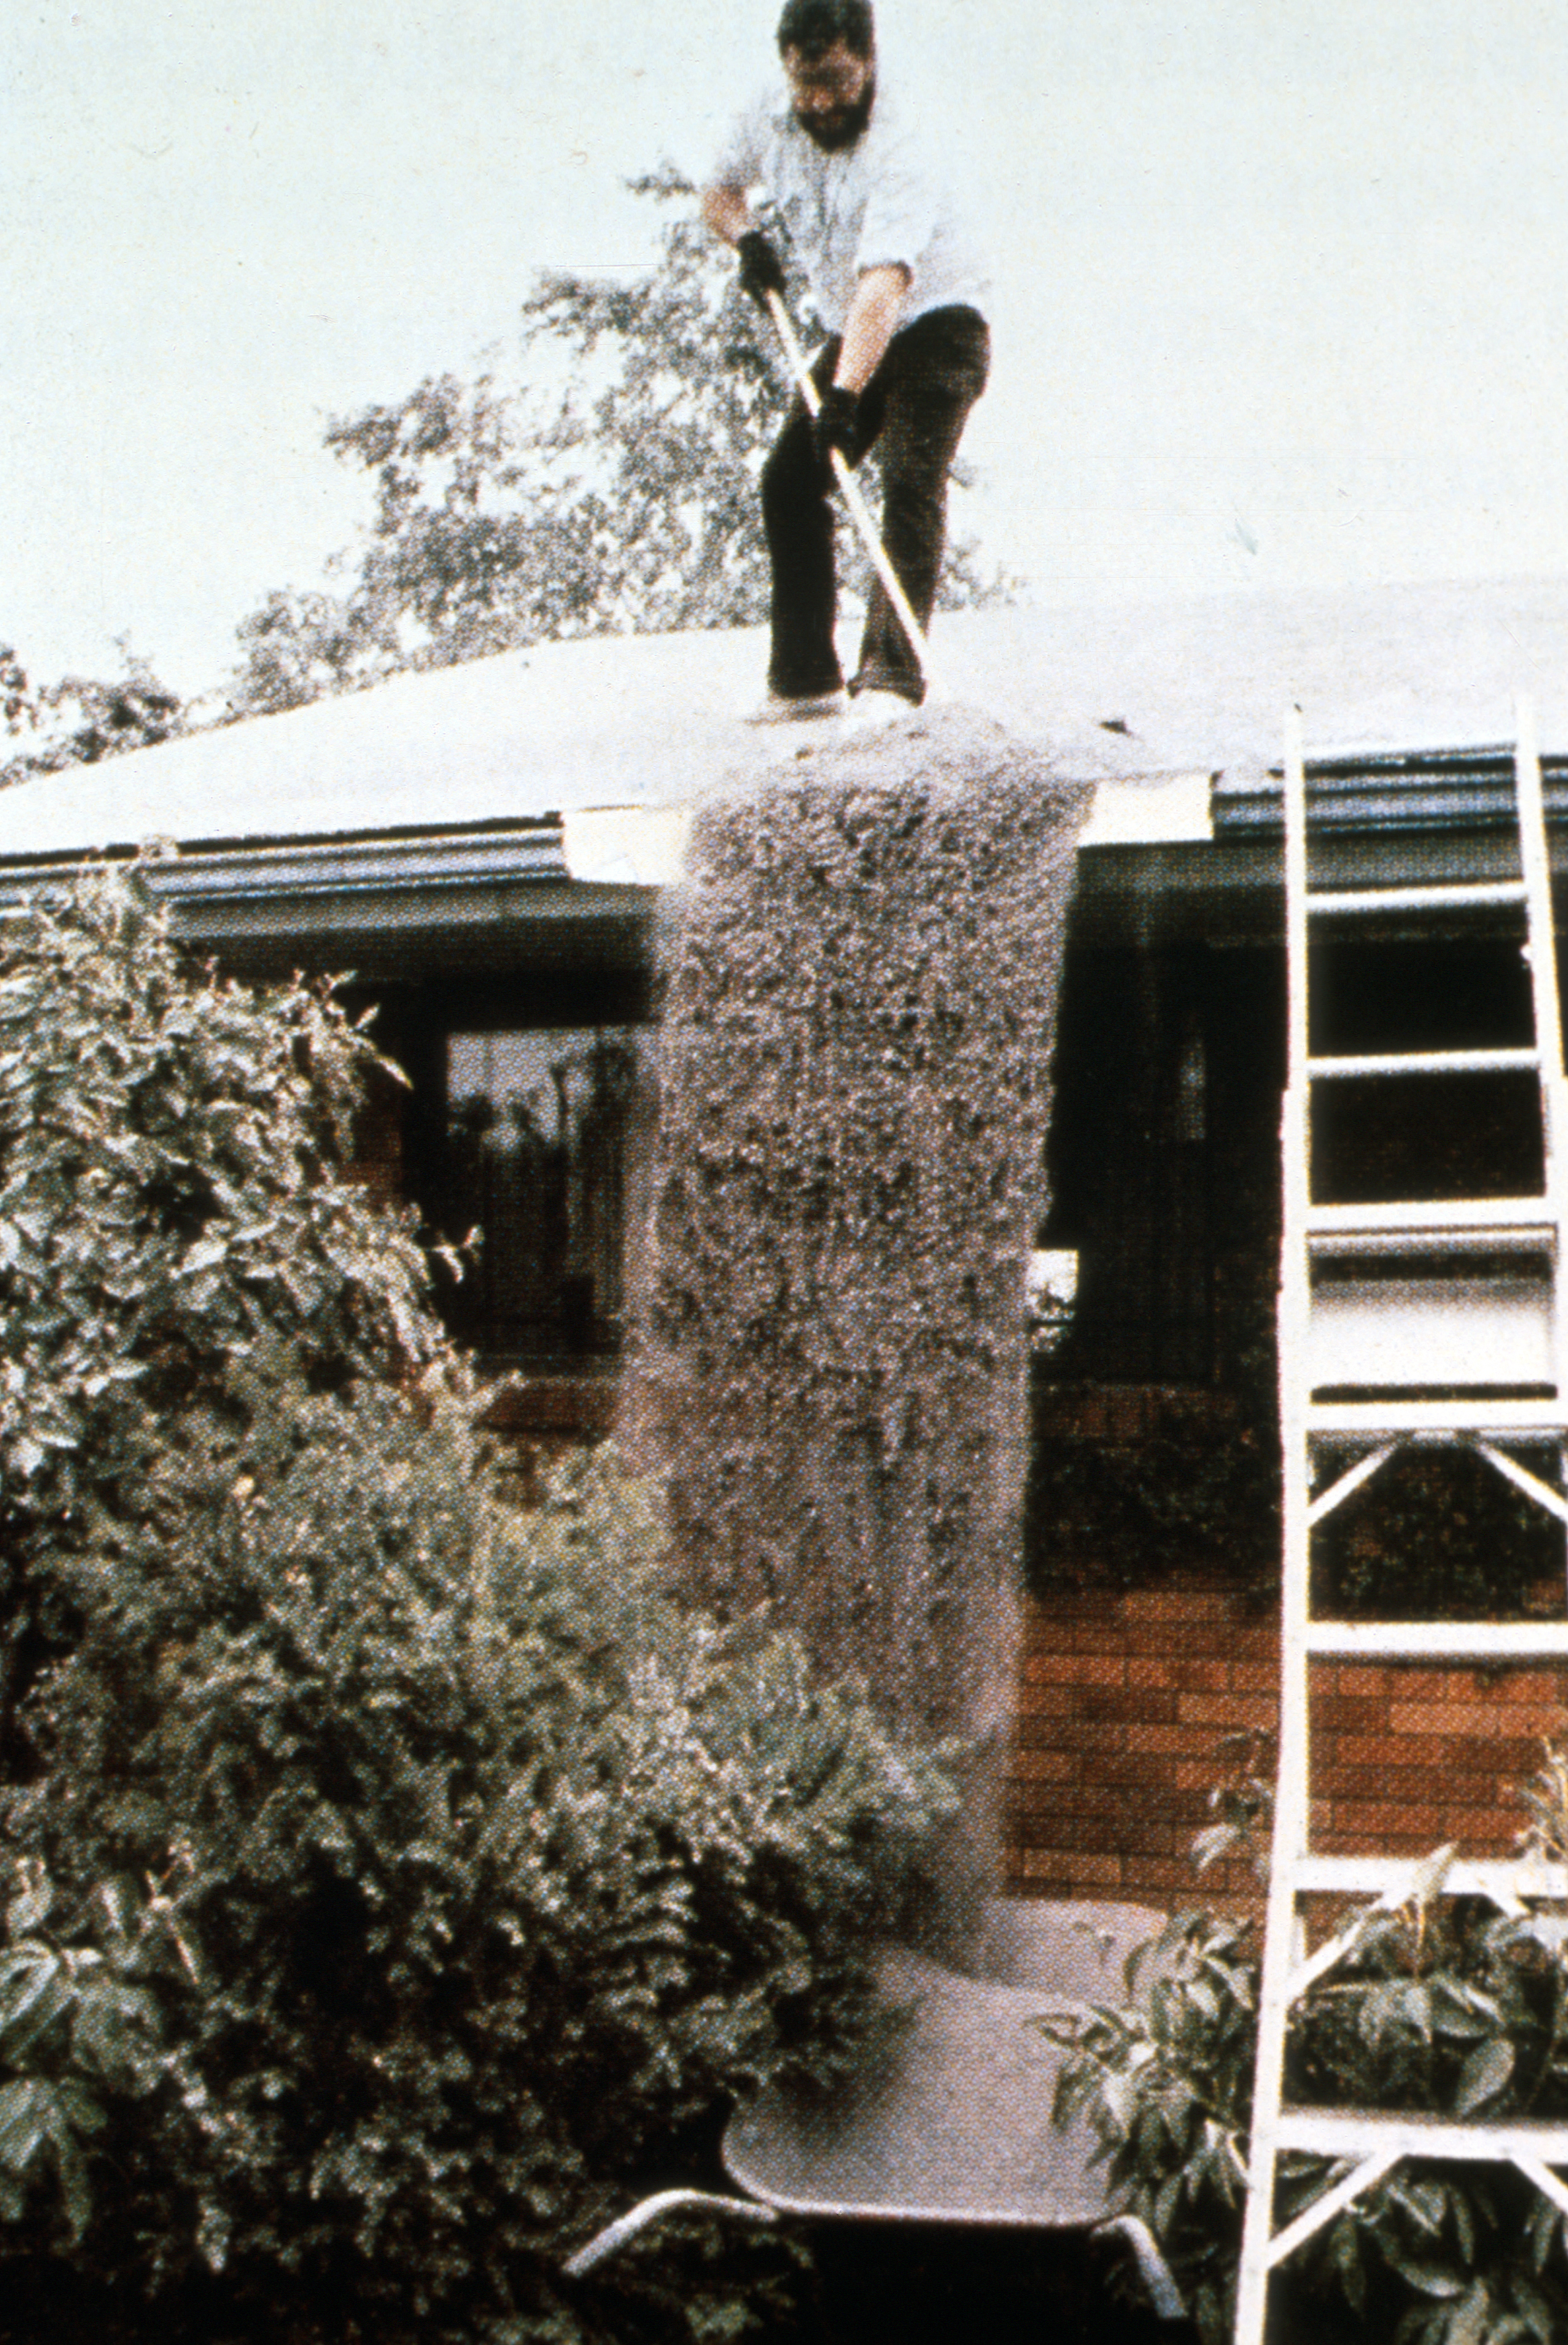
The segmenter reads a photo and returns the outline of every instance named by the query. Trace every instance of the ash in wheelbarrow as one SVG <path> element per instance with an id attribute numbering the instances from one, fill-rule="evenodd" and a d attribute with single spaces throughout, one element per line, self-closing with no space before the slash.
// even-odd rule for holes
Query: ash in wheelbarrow
<path id="1" fill-rule="evenodd" d="M 971 1970 L 952 1970 L 905 1947 L 885 1946 L 875 1966 L 887 2023 L 867 2064 L 828 2096 L 770 2087 L 733 2117 L 723 2143 L 725 2166 L 745 2198 L 676 2189 L 649 2198 L 589 2241 L 565 2267 L 570 2275 L 585 2274 L 666 2213 L 681 2208 L 725 2212 L 739 2220 L 960 2226 L 1014 2231 L 1119 2233 L 1136 2256 L 1152 2310 L 1175 2338 L 1192 2334 L 1179 2295 L 1147 2228 L 1134 2218 L 1113 2216 L 1088 2126 L 1057 2127 L 1051 2112 L 1062 2051 L 1037 2024 L 1043 2014 L 1077 2011 L 1118 1998 L 1126 1955 L 1161 1927 L 1164 1916 L 1135 1906 L 1001 1899 L 989 1901 Z"/>

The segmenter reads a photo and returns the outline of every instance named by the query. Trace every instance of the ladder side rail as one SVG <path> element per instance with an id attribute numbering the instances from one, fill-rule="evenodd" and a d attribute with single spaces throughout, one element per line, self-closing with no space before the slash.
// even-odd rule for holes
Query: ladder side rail
<path id="1" fill-rule="evenodd" d="M 1310 1308 L 1311 1093 L 1310 1058 L 1308 871 L 1305 756 L 1300 711 L 1291 706 L 1284 724 L 1285 899 L 1291 1053 L 1281 1121 L 1282 1223 L 1278 1334 L 1278 1382 L 1282 1449 L 1284 1538 L 1281 1596 L 1281 1710 L 1276 1802 L 1276 1855 L 1297 1859 L 1307 1851 L 1307 1660 L 1305 1639 L 1310 1601 L 1309 1571 L 1311 1510 L 1311 1456 L 1307 1336 Z M 1290 1845 L 1281 1841 L 1281 1829 L 1294 1810 Z"/>
<path id="2" fill-rule="evenodd" d="M 1300 712 L 1292 706 L 1285 714 L 1283 769 L 1284 878 L 1289 1004 L 1287 1085 L 1292 1091 L 1303 1084 L 1309 1051 L 1308 1002 L 1308 867 L 1307 858 L 1305 764 Z"/>
<path id="3" fill-rule="evenodd" d="M 1532 702 L 1522 698 L 1517 705 L 1518 738 L 1515 763 L 1521 857 L 1524 875 L 1531 974 L 1537 1043 L 1544 1071 L 1560 1085 L 1564 1078 L 1548 841 L 1534 711 Z M 1567 1136 L 1560 1132 L 1551 1136 L 1560 1142 Z"/>
<path id="4" fill-rule="evenodd" d="M 1308 874 L 1305 756 L 1300 711 L 1291 706 L 1284 724 L 1285 905 L 1290 1030 L 1289 1072 L 1281 1121 L 1282 1204 L 1278 1376 L 1283 1468 L 1284 1543 L 1281 1601 L 1282 1697 L 1275 1835 L 1293 1800 L 1300 1815 L 1291 1858 L 1306 1854 L 1306 1706 L 1311 1455 L 1306 1336 L 1310 1308 L 1311 1086 L 1310 1065 Z M 1287 1769 L 1288 1748 L 1295 1764 Z"/>
<path id="5" fill-rule="evenodd" d="M 1565 1156 L 1568 1152 L 1568 1094 L 1564 1081 L 1549 847 L 1534 704 L 1522 695 L 1516 705 L 1515 787 L 1536 1046 L 1540 1052 L 1545 1194 L 1556 1226 L 1553 1269 L 1553 1345 L 1559 1404 L 1568 1399 L 1568 1311 L 1563 1292 L 1564 1270 Z"/>
<path id="6" fill-rule="evenodd" d="M 1260 1985 L 1247 2198 L 1239 2277 L 1235 2336 L 1238 2345 L 1263 2345 L 1272 2240 L 1274 2183 L 1296 1930 L 1295 1865 L 1308 1853 L 1308 1689 L 1305 1637 L 1309 1553 L 1310 1457 L 1305 1359 L 1309 1299 L 1310 1112 L 1308 1062 L 1306 810 L 1304 758 L 1300 715 L 1293 707 L 1286 717 L 1284 771 L 1285 856 L 1284 864 L 1289 1024 L 1288 1077 L 1281 1120 L 1283 1203 L 1278 1325 L 1278 1372 L 1282 1451 L 1284 1538 L 1281 1629 L 1280 1720 L 1270 1868 Z"/>
<path id="7" fill-rule="evenodd" d="M 1306 1855 L 1309 1820 L 1308 1666 L 1305 1643 L 1310 1538 L 1310 1457 L 1304 1361 L 1308 1300 L 1307 1240 L 1302 1207 L 1307 1183 L 1305 1086 L 1286 1092 L 1282 1127 L 1285 1206 L 1279 1314 L 1280 1385 L 1283 1477 L 1280 1716 L 1272 1842 L 1259 1995 L 1249 2175 L 1237 2302 L 1236 2345 L 1262 2345 L 1273 2245 L 1273 2203 L 1285 2053 L 1295 1960 L 1297 1867 Z"/>
<path id="8" fill-rule="evenodd" d="M 1281 1593 L 1281 1712 L 1276 1812 L 1277 1822 L 1293 1809 L 1300 1819 L 1288 1854 L 1293 1859 L 1306 1854 L 1307 1783 L 1306 1737 L 1307 1637 L 1310 1611 L 1310 1556 L 1312 1508 L 1307 1335 L 1310 1304 L 1308 1241 L 1304 1223 L 1309 1112 L 1304 1086 L 1286 1094 L 1283 1125 L 1288 1162 L 1279 1316 L 1280 1419 L 1282 1448 L 1283 1548 Z"/>

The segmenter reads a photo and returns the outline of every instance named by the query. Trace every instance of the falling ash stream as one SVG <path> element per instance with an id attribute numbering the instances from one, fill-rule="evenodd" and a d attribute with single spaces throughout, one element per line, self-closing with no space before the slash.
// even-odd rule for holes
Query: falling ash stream
<path id="1" fill-rule="evenodd" d="M 889 1727 L 921 1741 L 963 1738 L 966 1824 L 940 1863 L 960 1903 L 988 1883 L 1014 1700 L 1027 1389 L 1025 1261 L 1045 1208 L 1043 1154 L 1063 931 L 1092 767 L 1079 752 L 1067 766 L 974 711 L 945 706 L 773 768 L 699 809 L 682 887 L 670 890 L 660 941 L 662 1016 L 651 1217 L 622 1430 L 668 1473 L 677 1555 L 691 1590 L 731 1619 L 764 1604 L 826 1671 L 858 1675 Z"/>

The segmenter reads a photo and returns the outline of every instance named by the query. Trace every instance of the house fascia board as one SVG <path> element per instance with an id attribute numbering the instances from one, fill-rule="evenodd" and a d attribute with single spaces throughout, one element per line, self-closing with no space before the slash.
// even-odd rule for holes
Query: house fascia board
<path id="1" fill-rule="evenodd" d="M 553 817 L 525 823 L 320 838 L 244 839 L 191 843 L 172 854 L 147 854 L 141 865 L 154 892 L 167 899 L 225 900 L 287 896 L 379 894 L 468 888 L 481 883 L 560 881 L 567 878 L 561 822 Z M 0 906 L 15 906 L 41 887 L 58 886 L 90 863 L 124 864 L 137 859 L 138 851 L 125 846 L 94 857 L 20 856 L 0 861 Z"/>
<path id="2" fill-rule="evenodd" d="M 380 978 L 419 975 L 447 963 L 466 969 L 565 962 L 582 956 L 631 965 L 641 959 L 654 890 L 636 886 L 581 887 L 568 878 L 561 822 L 554 818 L 434 832 L 303 840 L 223 841 L 140 860 L 152 893 L 169 905 L 177 935 L 197 949 L 216 950 L 248 973 L 273 973 L 306 960 Z M 30 898 L 63 895 L 85 867 L 126 867 L 137 859 L 129 849 L 89 858 L 21 857 L 0 863 L 0 915 L 20 910 Z"/>
<path id="3" fill-rule="evenodd" d="M 634 968 L 647 961 L 659 889 L 646 883 L 568 878 L 557 838 L 516 854 L 475 848 L 426 855 L 401 839 L 382 855 L 366 841 L 332 853 L 195 853 L 144 866 L 153 890 L 169 903 L 180 938 L 248 972 L 276 971 L 299 963 L 352 969 L 363 978 L 410 978 L 438 971 L 568 965 L 582 960 Z M 1278 940 L 1282 935 L 1282 838 L 1272 825 L 1255 824 L 1221 830 L 1213 840 L 1087 844 L 1080 850 L 1073 929 L 1081 939 L 1110 942 L 1128 934 Z M 1322 884 L 1343 888 L 1512 876 L 1508 833 L 1501 823 L 1482 827 L 1339 828 L 1322 842 Z M 62 892 L 79 865 L 44 862 L 0 870 L 0 909 L 16 909 L 33 891 Z M 1553 864 L 1568 863 L 1568 839 L 1553 839 Z"/>
<path id="4" fill-rule="evenodd" d="M 1319 834 L 1340 830 L 1401 833 L 1433 828 L 1466 834 L 1492 827 L 1512 830 L 1514 823 L 1512 746 L 1486 744 L 1421 747 L 1360 746 L 1314 752 L 1306 766 L 1310 820 Z M 1282 772 L 1279 766 L 1246 765 L 1216 775 L 1211 807 L 1217 838 L 1247 829 L 1283 832 Z M 1549 819 L 1568 824 L 1568 756 L 1559 751 L 1542 756 L 1543 778 Z"/>
<path id="5" fill-rule="evenodd" d="M 647 958 L 652 915 L 683 809 L 635 807 L 317 838 L 215 838 L 143 863 L 151 888 L 172 907 L 181 937 L 248 967 L 280 967 L 292 942 L 307 959 L 396 977 L 443 966 L 566 964 L 580 956 L 633 966 Z M 1242 764 L 1215 772 L 1155 773 L 1106 785 L 1082 845 L 1075 928 L 1085 938 L 1135 931 L 1277 939 L 1281 933 L 1281 779 L 1279 767 Z M 1358 745 L 1313 753 L 1308 771 L 1324 884 L 1347 888 L 1510 876 L 1512 818 L 1512 750 L 1498 744 Z M 76 857 L 14 855 L 0 860 L 0 911 L 66 885 L 82 862 Z M 1543 759 L 1555 868 L 1568 868 L 1568 754 Z M 90 860 L 129 861 L 129 848 Z"/>

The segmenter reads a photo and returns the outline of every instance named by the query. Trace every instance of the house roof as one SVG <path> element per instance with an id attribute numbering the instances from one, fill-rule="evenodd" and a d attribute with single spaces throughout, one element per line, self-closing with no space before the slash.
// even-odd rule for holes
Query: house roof
<path id="1" fill-rule="evenodd" d="M 740 721 L 761 695 L 766 645 L 756 630 L 556 643 L 437 670 L 0 790 L 0 900 L 15 898 L 86 855 L 171 839 L 183 852 L 152 875 L 187 938 L 255 974 L 310 960 L 375 978 L 645 964 L 652 888 L 679 868 L 686 811 L 707 793 L 811 747 L 804 734 Z M 1083 934 L 1151 915 L 1194 933 L 1272 933 L 1280 917 L 1280 753 L 1284 707 L 1301 706 L 1310 744 L 1430 745 L 1421 755 L 1378 758 L 1364 748 L 1311 778 L 1316 819 L 1343 838 L 1343 884 L 1421 869 L 1464 832 L 1478 875 L 1490 872 L 1512 805 L 1507 754 L 1516 694 L 1538 702 L 1553 816 L 1568 807 L 1568 581 L 1209 598 L 1199 603 L 960 613 L 938 619 L 933 643 L 944 690 L 1047 748 L 1055 769 L 1104 784 L 1082 841 L 1076 919 Z"/>
<path id="2" fill-rule="evenodd" d="M 588 807 L 682 805 L 781 753 L 779 734 L 736 721 L 760 694 L 764 654 L 757 630 L 557 643 L 393 680 L 367 691 L 27 781 L 0 795 L 0 864 L 172 839 L 183 844 L 403 838 L 474 828 L 491 839 Z M 1196 603 L 965 613 L 938 619 L 933 644 L 946 689 L 1058 749 L 1080 750 L 1087 776 L 1228 772 L 1240 787 L 1278 757 L 1282 708 L 1300 704 L 1311 742 L 1462 745 L 1508 740 L 1516 693 L 1536 697 L 1545 743 L 1568 747 L 1568 580 L 1209 597 Z"/>

